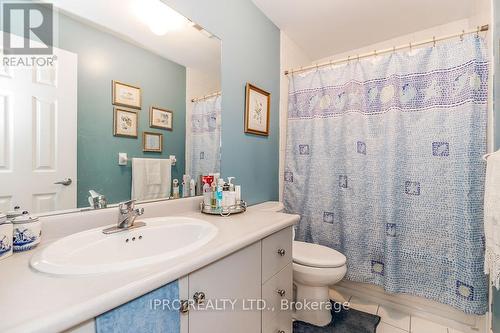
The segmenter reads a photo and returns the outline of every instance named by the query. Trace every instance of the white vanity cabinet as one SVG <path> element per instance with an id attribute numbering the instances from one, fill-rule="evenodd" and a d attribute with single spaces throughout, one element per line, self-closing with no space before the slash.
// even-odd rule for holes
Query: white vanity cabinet
<path id="1" fill-rule="evenodd" d="M 292 255 L 292 228 L 290 227 L 267 237 L 261 241 L 262 247 L 262 299 L 266 301 L 267 307 L 262 312 L 262 333 L 292 333 L 292 320 L 291 303 L 293 299 L 293 278 Z M 287 306 L 289 310 L 282 309 L 282 302 Z"/>
<path id="2" fill-rule="evenodd" d="M 192 301 L 199 299 L 201 293 L 205 299 L 201 307 L 205 306 L 206 310 L 198 310 L 192 307 L 188 312 L 180 316 L 188 316 L 189 333 L 213 333 L 228 332 L 257 333 L 261 331 L 261 314 L 259 310 L 244 309 L 244 300 L 260 300 L 261 290 L 261 264 L 260 260 L 261 254 L 260 241 L 212 264 L 188 275 L 189 295 Z M 236 302 L 233 309 L 229 300 Z"/>
<path id="3" fill-rule="evenodd" d="M 292 333 L 292 322 L 291 311 L 281 311 L 281 305 L 282 299 L 286 299 L 290 305 L 293 293 L 292 280 L 292 229 L 288 227 L 195 272 L 180 280 L 180 292 L 181 298 L 187 296 L 191 302 L 196 302 L 202 292 L 206 302 L 220 301 L 226 299 L 237 300 L 236 310 L 226 307 L 226 311 L 216 310 L 206 310 L 200 311 L 191 308 L 187 313 L 181 314 L 181 333 L 218 333 L 223 332 L 254 333 Z M 261 299 L 265 301 L 265 309 L 259 310 L 255 301 L 251 310 L 251 302 Z M 241 308 L 244 301 L 245 308 Z"/>
<path id="4" fill-rule="evenodd" d="M 204 305 L 211 301 L 213 306 L 222 307 L 223 300 L 237 300 L 234 311 L 227 303 L 226 309 L 213 309 L 197 310 L 195 305 L 191 306 L 188 311 L 180 313 L 180 333 L 216 333 L 227 332 L 250 333 L 292 333 L 292 321 L 291 310 L 285 311 L 280 310 L 282 300 L 292 301 L 293 294 L 292 271 L 292 228 L 288 227 L 179 279 L 179 296 L 181 300 L 189 300 L 192 304 L 196 303 L 196 299 L 204 299 Z M 65 332 L 69 333 L 95 333 L 95 322 L 91 320 Z M 265 300 L 265 309 L 258 308 L 256 304 L 257 300 Z"/>

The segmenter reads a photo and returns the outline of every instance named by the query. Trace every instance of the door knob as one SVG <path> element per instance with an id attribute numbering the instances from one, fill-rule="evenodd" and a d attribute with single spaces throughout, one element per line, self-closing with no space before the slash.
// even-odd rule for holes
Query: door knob
<path id="1" fill-rule="evenodd" d="M 56 182 L 53 184 L 58 184 L 66 186 L 68 186 L 72 184 L 72 180 L 71 178 L 67 178 L 61 181 Z"/>
<path id="2" fill-rule="evenodd" d="M 193 298 L 198 305 L 203 304 L 205 300 L 205 296 L 204 292 L 196 292 L 193 296 Z"/>

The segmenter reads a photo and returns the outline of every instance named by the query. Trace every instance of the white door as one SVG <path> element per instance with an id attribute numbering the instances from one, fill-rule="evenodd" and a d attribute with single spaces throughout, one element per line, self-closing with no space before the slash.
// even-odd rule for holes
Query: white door
<path id="1" fill-rule="evenodd" d="M 57 57 L 53 67 L 32 67 L 22 66 L 5 68 L 0 65 L 0 211 L 7 211 L 18 205 L 23 209 L 35 213 L 76 208 L 77 118 L 77 55 L 54 47 L 54 53 Z M 65 184 L 55 184 L 62 181 Z"/>

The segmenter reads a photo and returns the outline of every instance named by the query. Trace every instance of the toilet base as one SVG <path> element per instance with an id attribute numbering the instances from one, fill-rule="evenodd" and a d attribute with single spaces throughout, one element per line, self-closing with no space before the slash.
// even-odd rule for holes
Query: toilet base
<path id="1" fill-rule="evenodd" d="M 303 321 L 318 326 L 324 326 L 329 324 L 332 320 L 332 316 L 330 308 L 329 287 L 327 286 L 318 287 L 308 286 L 295 282 L 296 288 L 296 297 L 294 297 L 295 305 L 295 309 L 293 313 L 293 319 Z"/>

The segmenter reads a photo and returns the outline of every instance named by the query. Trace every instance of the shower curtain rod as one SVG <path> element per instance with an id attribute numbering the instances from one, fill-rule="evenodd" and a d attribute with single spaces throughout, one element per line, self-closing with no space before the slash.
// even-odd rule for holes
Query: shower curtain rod
<path id="1" fill-rule="evenodd" d="M 337 60 L 332 60 L 328 62 L 312 65 L 301 67 L 297 69 L 293 69 L 284 71 L 284 75 L 287 75 L 301 72 L 316 68 L 335 65 L 353 60 L 359 60 L 365 58 L 393 52 L 409 48 L 410 50 L 413 48 L 432 43 L 435 45 L 435 43 L 441 41 L 458 37 L 463 38 L 463 36 L 471 34 L 478 34 L 489 30 L 489 25 L 485 25 L 479 26 L 476 29 L 467 31 L 463 30 L 461 33 L 443 36 L 438 38 L 434 37 L 430 39 L 414 43 L 410 42 L 410 43 L 385 49 L 379 51 L 375 50 L 372 52 L 354 56 L 350 56 Z"/>
<path id="2" fill-rule="evenodd" d="M 191 99 L 191 103 L 192 101 L 193 103 L 199 101 L 210 98 L 216 96 L 221 95 L 221 91 L 210 94 L 197 98 L 195 98 Z"/>

